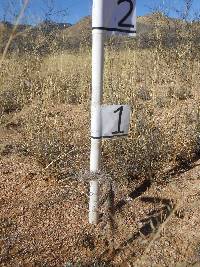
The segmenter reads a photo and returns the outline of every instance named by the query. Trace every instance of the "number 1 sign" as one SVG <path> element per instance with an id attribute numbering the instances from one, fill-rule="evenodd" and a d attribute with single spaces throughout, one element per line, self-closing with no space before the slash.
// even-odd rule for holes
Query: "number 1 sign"
<path id="1" fill-rule="evenodd" d="M 95 132 L 95 130 L 91 129 L 92 138 L 94 139 L 109 138 L 120 137 L 127 136 L 128 134 L 129 127 L 130 121 L 130 107 L 127 105 L 102 105 L 101 107 L 101 111 L 100 118 L 101 128 L 99 133 Z"/>
<path id="2" fill-rule="evenodd" d="M 136 0 L 102 0 L 94 2 L 93 7 L 93 21 L 92 26 L 93 30 L 96 29 L 103 30 L 111 34 L 121 34 L 126 35 L 135 36 L 136 32 Z M 99 10 L 103 10 L 103 16 L 102 14 Z"/>

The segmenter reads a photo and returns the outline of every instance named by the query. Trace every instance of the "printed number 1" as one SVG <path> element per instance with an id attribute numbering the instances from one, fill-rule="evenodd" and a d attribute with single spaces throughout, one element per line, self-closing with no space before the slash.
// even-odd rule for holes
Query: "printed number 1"
<path id="1" fill-rule="evenodd" d="M 123 106 L 119 107 L 116 111 L 115 109 L 114 113 L 120 112 L 119 113 L 118 128 L 118 130 L 114 132 L 111 133 L 113 134 L 117 134 L 124 133 L 124 131 L 121 131 L 121 122 L 123 110 Z"/>

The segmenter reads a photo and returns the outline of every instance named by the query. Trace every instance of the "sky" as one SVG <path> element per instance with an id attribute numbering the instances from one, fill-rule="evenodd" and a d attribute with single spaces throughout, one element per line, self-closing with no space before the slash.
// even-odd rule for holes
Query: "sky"
<path id="1" fill-rule="evenodd" d="M 24 23 L 35 24 L 40 22 L 45 19 L 50 19 L 59 22 L 69 22 L 73 24 L 80 20 L 83 16 L 91 15 L 92 4 L 92 0 L 29 0 L 30 2 L 23 20 Z M 156 9 L 163 10 L 169 15 L 175 17 L 179 15 L 184 11 L 184 4 L 185 0 L 137 0 L 137 15 L 139 16 L 147 14 Z M 4 19 L 12 22 L 19 12 L 20 8 L 25 0 L 0 0 L 0 20 Z M 191 12 L 195 17 L 200 15 L 200 0 L 186 0 L 188 1 L 192 1 Z"/>

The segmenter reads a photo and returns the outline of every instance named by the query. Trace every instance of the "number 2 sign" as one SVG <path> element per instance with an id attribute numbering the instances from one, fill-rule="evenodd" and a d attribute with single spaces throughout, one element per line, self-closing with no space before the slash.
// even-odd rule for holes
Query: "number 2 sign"
<path id="1" fill-rule="evenodd" d="M 136 35 L 136 0 L 102 0 L 94 2 L 93 7 L 93 19 L 92 26 L 93 30 L 96 29 L 103 30 L 111 34 L 120 34 L 134 36 Z M 100 12 L 101 9 L 104 12 Z"/>

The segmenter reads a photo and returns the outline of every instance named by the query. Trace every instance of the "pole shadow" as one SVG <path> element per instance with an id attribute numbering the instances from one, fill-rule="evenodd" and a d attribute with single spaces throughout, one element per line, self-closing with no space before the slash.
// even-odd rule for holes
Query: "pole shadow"
<path id="1" fill-rule="evenodd" d="M 132 236 L 120 244 L 113 252 L 113 258 L 117 256 L 125 251 L 127 247 L 135 241 L 139 241 L 139 239 L 144 240 L 148 238 L 151 234 L 156 233 L 157 230 L 162 223 L 169 217 L 173 210 L 175 206 L 173 201 L 171 199 L 154 197 L 141 197 L 140 200 L 146 203 L 162 204 L 164 206 L 160 208 L 155 208 L 154 210 L 149 212 L 147 215 L 147 217 L 141 220 L 141 223 L 143 223 L 143 226 L 139 228 L 137 232 L 133 233 Z M 134 252 L 130 252 L 132 256 L 133 256 L 137 254 Z"/>
<path id="2" fill-rule="evenodd" d="M 142 184 L 137 187 L 136 188 L 135 190 L 128 194 L 128 198 L 131 198 L 133 200 L 139 197 L 149 189 L 151 185 L 151 181 L 149 180 L 145 180 Z M 125 199 L 121 199 L 117 204 L 116 202 L 115 208 L 115 212 L 118 212 L 122 210 L 122 208 L 129 202 Z"/>

